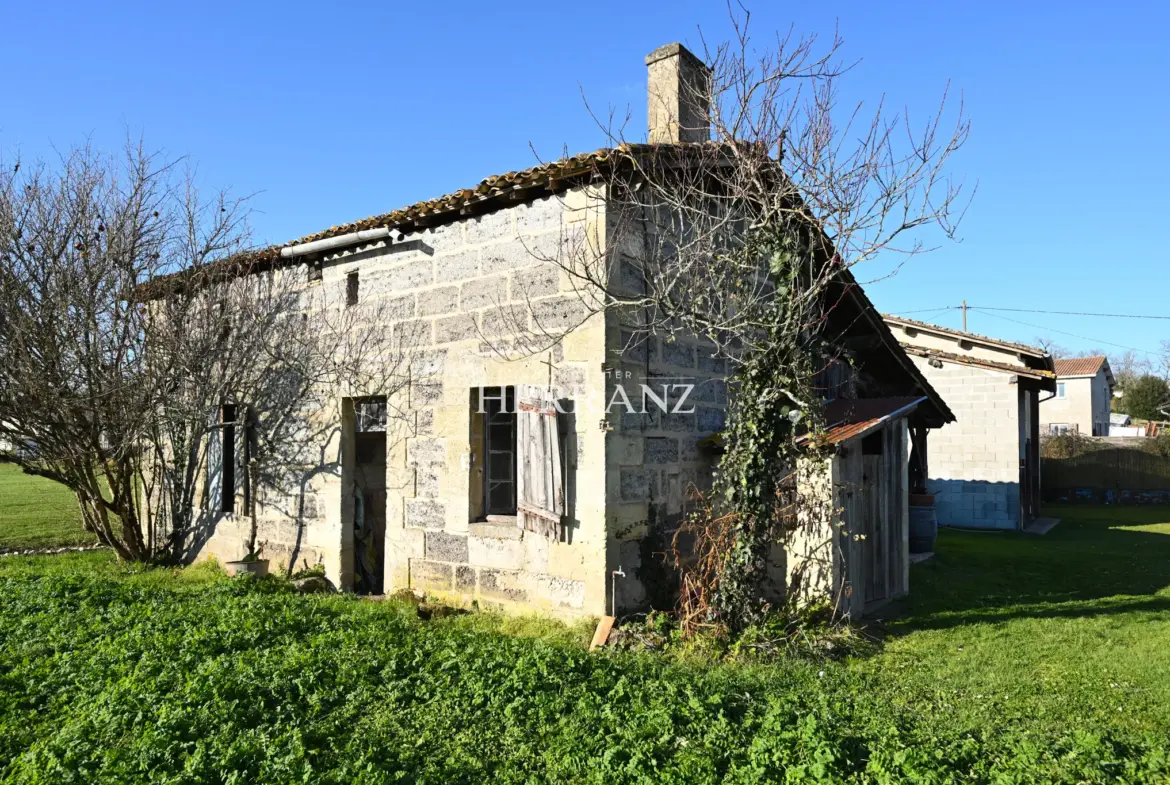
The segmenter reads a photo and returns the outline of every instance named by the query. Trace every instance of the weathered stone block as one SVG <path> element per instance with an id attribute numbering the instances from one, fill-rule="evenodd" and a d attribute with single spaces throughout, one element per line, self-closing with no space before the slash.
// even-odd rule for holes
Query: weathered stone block
<path id="1" fill-rule="evenodd" d="M 665 363 L 676 366 L 688 368 L 694 368 L 695 363 L 694 348 L 685 343 L 667 338 L 661 342 L 662 359 Z"/>
<path id="2" fill-rule="evenodd" d="M 408 349 L 427 346 L 433 343 L 433 324 L 431 319 L 418 319 L 396 323 L 392 332 L 394 345 L 400 349 Z"/>
<path id="3" fill-rule="evenodd" d="M 556 334 L 567 331 L 579 325 L 589 316 L 589 312 L 584 302 L 578 296 L 570 295 L 536 301 L 531 304 L 532 321 L 535 329 Z"/>
<path id="4" fill-rule="evenodd" d="M 674 438 L 656 437 L 647 437 L 643 440 L 643 464 L 670 464 L 677 463 L 679 459 L 679 440 Z"/>
<path id="5" fill-rule="evenodd" d="M 464 280 L 478 277 L 480 273 L 479 250 L 471 249 L 446 256 L 438 257 L 435 262 L 439 278 L 443 282 Z"/>
<path id="6" fill-rule="evenodd" d="M 410 357 L 410 370 L 412 379 L 418 380 L 441 375 L 445 367 L 448 350 L 444 348 L 419 352 Z"/>
<path id="7" fill-rule="evenodd" d="M 455 570 L 455 581 L 456 591 L 473 592 L 477 583 L 477 570 L 472 567 L 464 565 L 458 565 Z"/>
<path id="8" fill-rule="evenodd" d="M 640 501 L 649 498 L 650 492 L 650 480 L 649 473 L 643 469 L 623 468 L 620 472 L 620 496 L 623 501 Z"/>
<path id="9" fill-rule="evenodd" d="M 557 368 L 554 373 L 554 382 L 563 395 L 573 399 L 578 399 L 586 395 L 588 391 L 587 382 L 587 372 L 585 368 L 569 366 Z"/>
<path id="10" fill-rule="evenodd" d="M 445 505 L 441 502 L 430 499 L 410 499 L 406 505 L 406 525 L 427 528 L 442 528 L 445 523 Z"/>
<path id="11" fill-rule="evenodd" d="M 533 266 L 542 261 L 530 249 L 517 241 L 489 246 L 483 249 L 481 257 L 481 267 L 484 275 L 493 275 L 508 272 L 512 270 Z"/>
<path id="12" fill-rule="evenodd" d="M 466 313 L 436 319 L 436 329 L 435 342 L 440 344 L 470 339 L 480 335 L 476 324 L 474 314 Z"/>
<path id="13" fill-rule="evenodd" d="M 440 496 L 441 489 L 440 474 L 439 467 L 421 467 L 416 469 L 415 482 L 415 496 L 422 498 L 436 498 Z"/>
<path id="14" fill-rule="evenodd" d="M 412 588 L 434 591 L 452 591 L 454 578 L 454 570 L 452 565 L 439 563 L 413 558 L 410 562 L 410 579 Z"/>
<path id="15" fill-rule="evenodd" d="M 379 302 L 376 307 L 378 317 L 382 320 L 395 321 L 416 317 L 416 302 L 414 293 L 400 296 L 388 297 Z"/>
<path id="16" fill-rule="evenodd" d="M 554 265 L 545 263 L 535 267 L 514 272 L 511 276 L 510 293 L 510 299 L 515 302 L 526 302 L 539 298 L 557 294 L 560 282 L 560 268 Z"/>
<path id="17" fill-rule="evenodd" d="M 663 430 L 674 432 L 685 432 L 695 430 L 697 420 L 699 430 L 704 430 L 702 415 L 703 409 L 698 409 L 694 414 L 685 411 L 664 413 L 661 417 L 661 426 Z M 722 419 L 718 427 L 709 429 L 713 431 L 722 429 Z M 709 411 L 716 411 L 722 417 L 722 410 L 713 409 Z"/>
<path id="18" fill-rule="evenodd" d="M 482 332 L 484 336 L 493 337 L 516 334 L 527 330 L 527 312 L 523 307 L 505 305 L 487 309 L 483 313 L 481 319 Z"/>
<path id="19" fill-rule="evenodd" d="M 440 531 L 427 531 L 426 536 L 426 555 L 429 560 L 452 562 L 467 563 L 469 551 L 467 536 L 455 535 Z"/>
<path id="20" fill-rule="evenodd" d="M 444 286 L 418 293 L 418 310 L 420 316 L 426 316 L 452 313 L 458 310 L 459 294 L 458 286 Z"/>
<path id="21" fill-rule="evenodd" d="M 418 383 L 410 385 L 411 406 L 430 406 L 441 402 L 443 393 L 443 384 Z"/>
<path id="22" fill-rule="evenodd" d="M 583 608 L 585 596 L 585 586 L 583 581 L 569 579 L 546 575 L 535 576 L 536 590 L 538 597 L 555 606 L 573 609 Z"/>
<path id="23" fill-rule="evenodd" d="M 429 285 L 433 282 L 433 263 L 429 257 L 421 257 L 388 269 L 385 273 L 386 279 L 386 286 L 392 291 L 403 291 Z"/>
<path id="24" fill-rule="evenodd" d="M 409 465 L 420 466 L 440 466 L 446 462 L 446 445 L 442 439 L 426 438 L 416 438 L 408 440 L 407 460 Z"/>
<path id="25" fill-rule="evenodd" d="M 501 275 L 476 280 L 463 284 L 460 290 L 459 303 L 459 309 L 465 312 L 480 310 L 487 307 L 503 305 L 508 302 L 507 279 Z"/>
<path id="26" fill-rule="evenodd" d="M 517 539 L 509 539 L 473 536 L 467 540 L 468 560 L 473 565 L 506 570 L 521 570 L 524 566 L 524 549 L 521 541 Z"/>
<path id="27" fill-rule="evenodd" d="M 550 542 L 549 537 L 528 533 L 521 541 L 524 551 L 524 568 L 529 572 L 541 573 L 548 571 Z"/>
<path id="28" fill-rule="evenodd" d="M 521 539 L 522 534 L 522 530 L 514 525 L 509 525 L 497 523 L 486 523 L 479 522 L 469 524 L 469 534 L 474 537 L 484 537 L 498 539 L 513 539 L 517 540 Z"/>
<path id="29" fill-rule="evenodd" d="M 725 425 L 725 413 L 722 408 L 710 407 L 700 407 L 697 412 L 697 418 L 698 430 L 704 432 L 714 432 L 721 431 Z M 692 416 L 690 419 L 693 424 L 695 418 Z"/>
<path id="30" fill-rule="evenodd" d="M 723 376 L 726 372 L 726 362 L 724 358 L 718 357 L 712 357 L 708 351 L 700 350 L 698 353 L 698 368 L 700 372 L 717 376 Z"/>
<path id="31" fill-rule="evenodd" d="M 525 602 L 528 598 L 528 592 L 520 586 L 520 577 L 517 573 L 485 568 L 480 570 L 479 581 L 479 590 L 482 595 L 518 602 Z"/>
<path id="32" fill-rule="evenodd" d="M 480 215 L 463 222 L 467 244 L 476 244 L 510 238 L 515 235 L 512 222 L 514 210 L 503 209 Z"/>

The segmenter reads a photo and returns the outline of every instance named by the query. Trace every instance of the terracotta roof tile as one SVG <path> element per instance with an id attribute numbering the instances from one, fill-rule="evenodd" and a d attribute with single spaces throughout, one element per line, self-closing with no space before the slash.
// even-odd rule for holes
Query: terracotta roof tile
<path id="1" fill-rule="evenodd" d="M 654 156 L 720 156 L 725 145 L 710 143 L 623 144 L 614 148 L 604 148 L 485 178 L 476 185 L 388 212 L 328 228 L 288 242 L 239 253 L 196 269 L 157 278 L 139 289 L 139 296 L 145 299 L 162 295 L 192 278 L 216 280 L 304 261 L 281 259 L 281 249 L 364 230 L 384 227 L 409 231 L 454 221 L 467 214 L 488 209 L 491 201 L 528 201 L 548 192 L 558 192 L 571 183 L 589 179 L 622 161 L 652 161 Z"/>
<path id="2" fill-rule="evenodd" d="M 1105 356 L 1059 359 L 1055 360 L 1055 369 L 1057 377 L 1078 376 L 1091 376 L 1096 374 L 1107 361 Z"/>

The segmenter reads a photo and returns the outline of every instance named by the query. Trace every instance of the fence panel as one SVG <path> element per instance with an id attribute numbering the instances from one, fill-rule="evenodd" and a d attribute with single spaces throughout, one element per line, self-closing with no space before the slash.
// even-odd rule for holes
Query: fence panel
<path id="1" fill-rule="evenodd" d="M 1170 503 L 1170 459 L 1141 449 L 1114 447 L 1085 453 L 1071 458 L 1041 458 L 1043 498 L 1047 501 L 1127 502 L 1140 503 Z"/>

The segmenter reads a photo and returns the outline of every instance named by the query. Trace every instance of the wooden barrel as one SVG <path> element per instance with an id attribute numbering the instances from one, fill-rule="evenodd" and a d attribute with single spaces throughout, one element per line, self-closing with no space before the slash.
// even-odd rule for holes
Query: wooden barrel
<path id="1" fill-rule="evenodd" d="M 937 534 L 937 516 L 934 504 L 928 505 L 909 505 L 909 552 L 914 553 L 928 553 L 934 550 Z"/>

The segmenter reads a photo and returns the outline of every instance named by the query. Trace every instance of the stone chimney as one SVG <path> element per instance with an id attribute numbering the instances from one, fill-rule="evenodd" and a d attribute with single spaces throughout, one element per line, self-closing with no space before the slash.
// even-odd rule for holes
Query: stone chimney
<path id="1" fill-rule="evenodd" d="M 654 50 L 645 59 L 648 70 L 648 109 L 649 143 L 705 142 L 710 138 L 708 114 L 710 104 L 711 72 L 701 60 L 679 43 L 671 43 Z"/>

